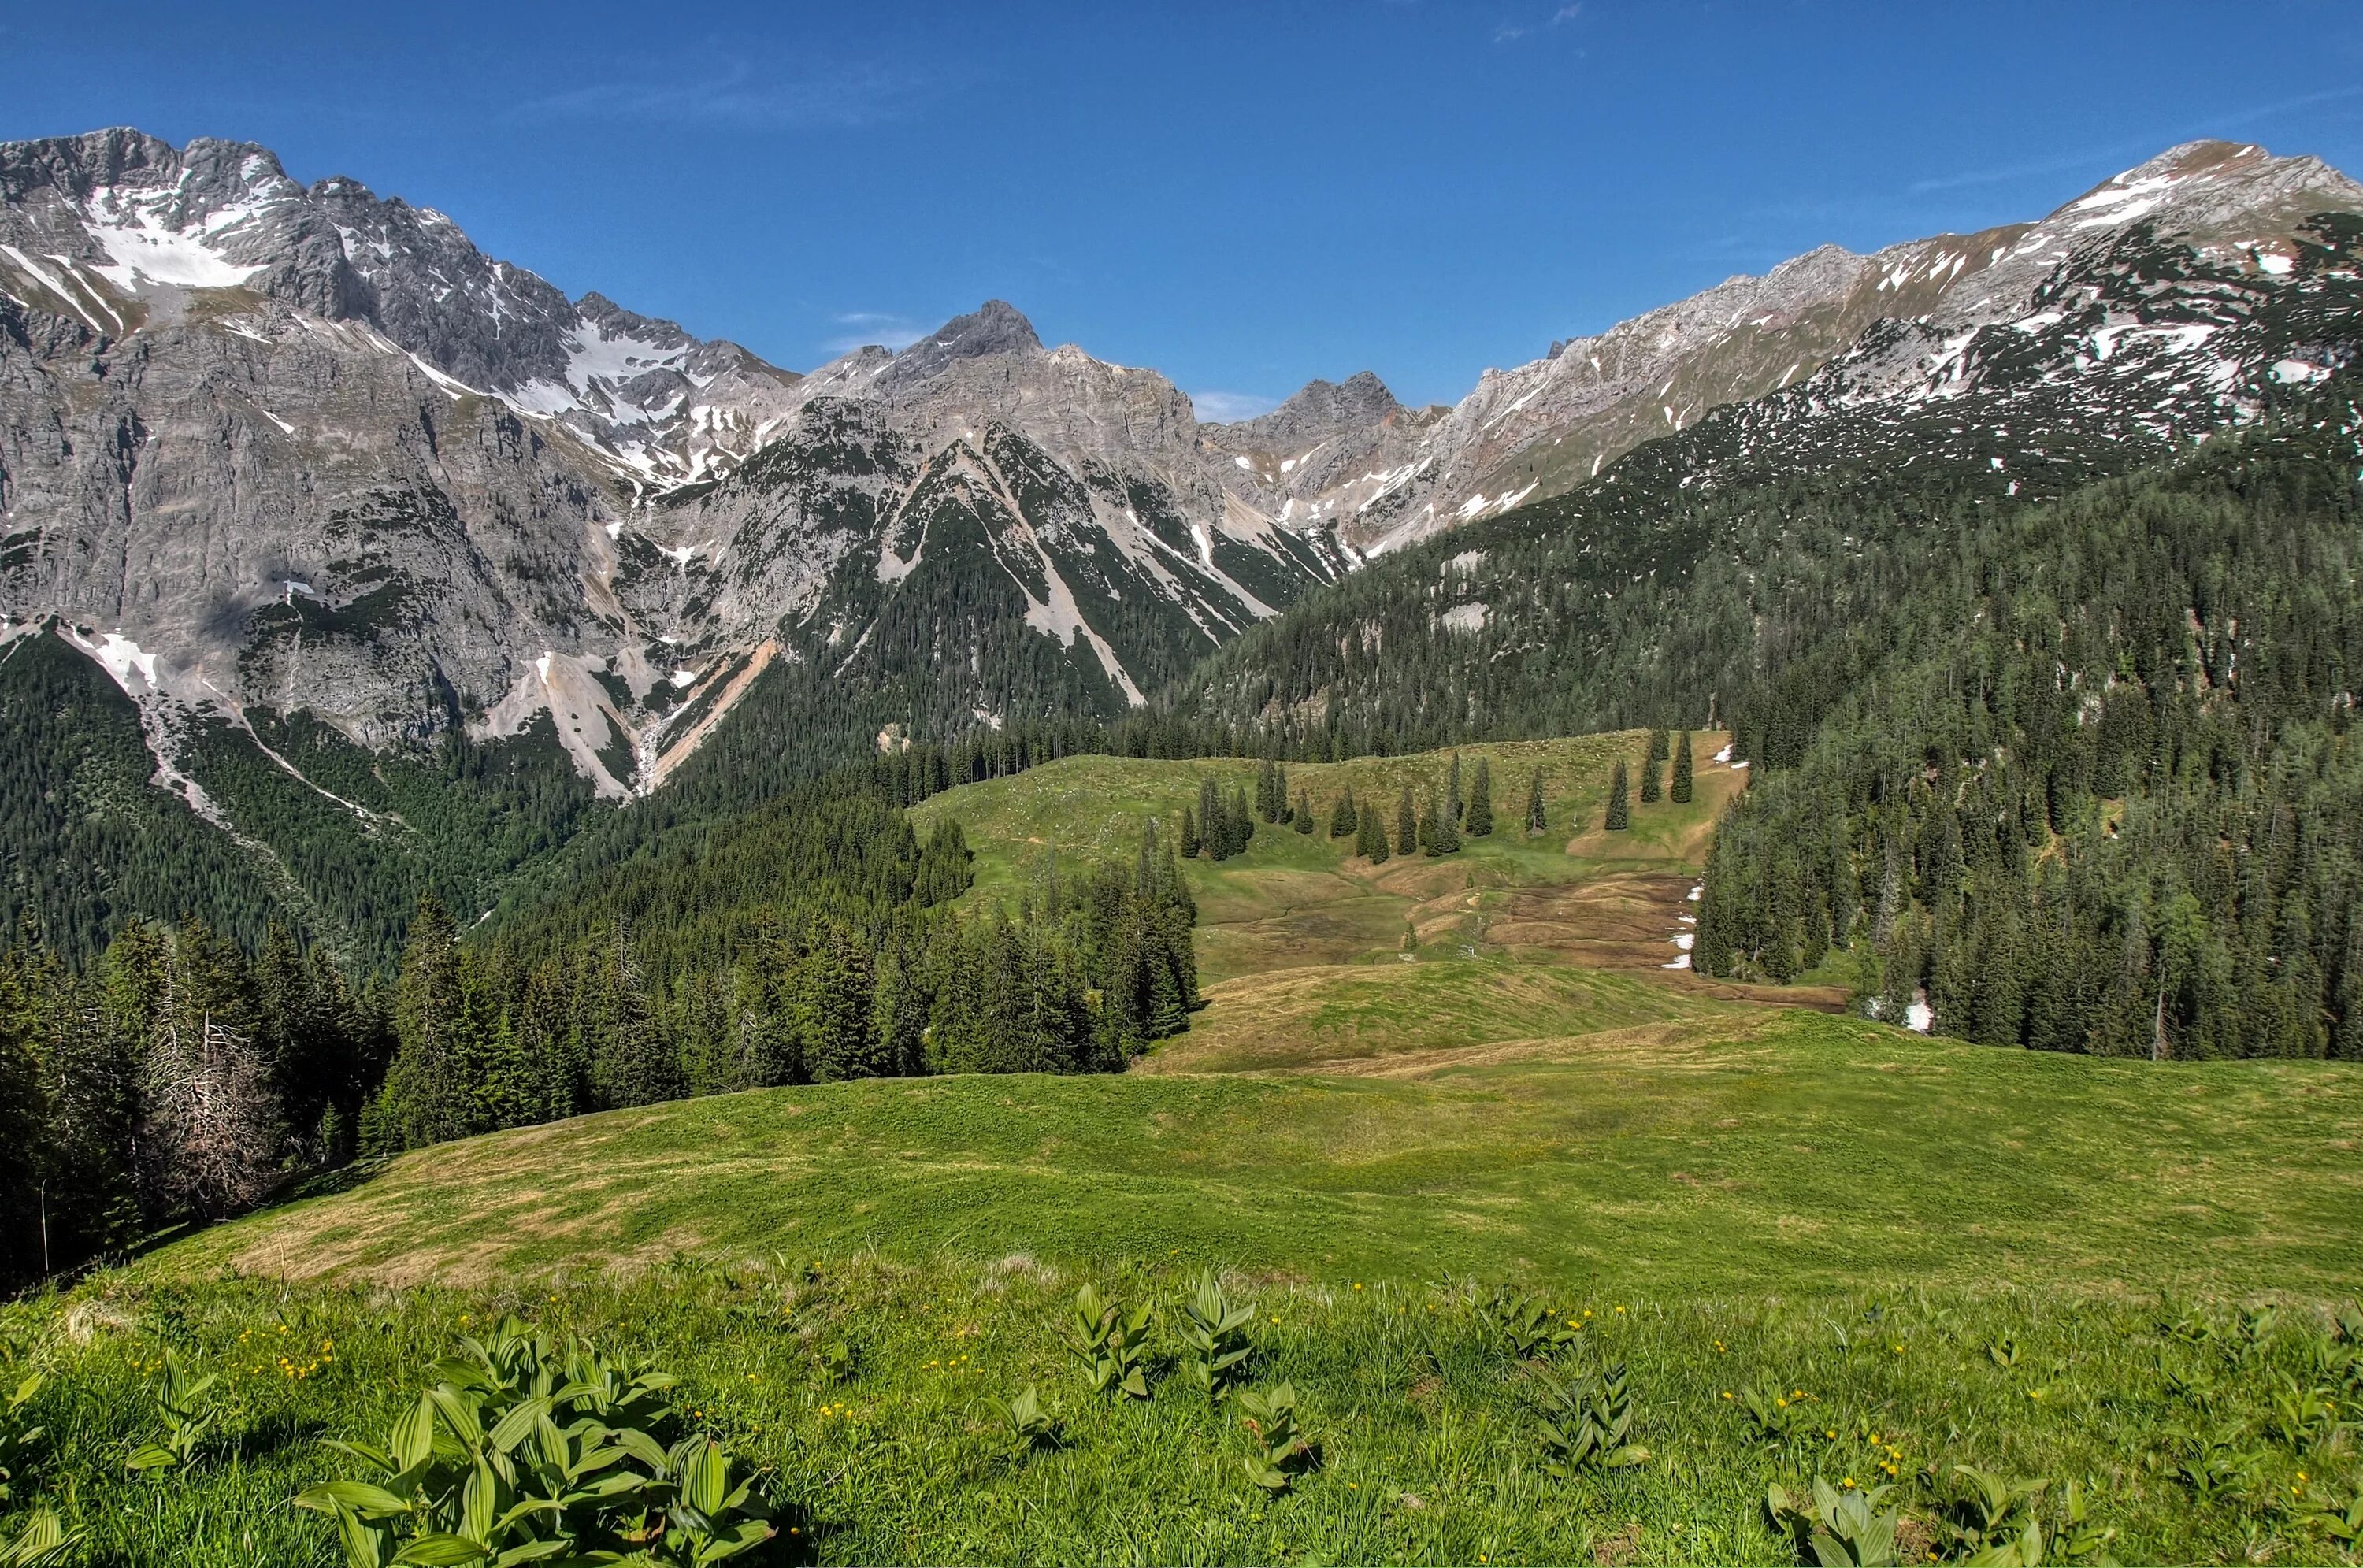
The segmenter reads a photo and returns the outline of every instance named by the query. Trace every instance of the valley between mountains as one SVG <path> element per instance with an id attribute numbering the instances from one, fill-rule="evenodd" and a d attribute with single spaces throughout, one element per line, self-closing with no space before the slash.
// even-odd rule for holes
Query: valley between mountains
<path id="1" fill-rule="evenodd" d="M 1828 246 L 1482 376 L 1457 404 L 1414 408 L 1351 366 L 1252 420 L 1211 422 L 1159 370 L 1104 362 L 994 299 L 914 342 L 793 370 L 485 256 L 447 215 L 342 176 L 301 184 L 261 146 L 111 129 L 0 149 L 0 1565 L 840 1562 L 2353 1562 L 2362 1527 L 2363 751 L 2363 187 L 2319 160 L 2220 140 L 2179 145 L 2027 221 L 1854 254 Z"/>

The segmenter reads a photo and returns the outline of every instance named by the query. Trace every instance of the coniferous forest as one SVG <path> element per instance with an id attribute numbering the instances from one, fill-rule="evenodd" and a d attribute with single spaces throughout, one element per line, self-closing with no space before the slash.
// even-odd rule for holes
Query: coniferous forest
<path id="1" fill-rule="evenodd" d="M 455 738 L 431 759 L 338 771 L 340 739 L 293 724 L 272 739 L 386 814 L 364 843 L 273 772 L 217 765 L 212 776 L 283 856 L 346 869 L 292 889 L 142 782 L 136 722 L 86 660 L 35 642 L 5 668 L 12 722 L 43 723 L 43 756 L 14 752 L 0 793 L 11 822 L 77 853 L 15 862 L 1 1040 L 11 1274 L 67 1266 L 166 1225 L 243 1207 L 299 1170 L 581 1111 L 767 1085 L 947 1071 L 1106 1071 L 1183 1024 L 1198 999 L 1180 857 L 1238 855 L 1259 823 L 1315 829 L 1287 762 L 1633 721 L 1657 726 L 1638 777 L 1612 781 L 1607 821 L 1692 786 L 1689 727 L 1727 724 L 1752 781 L 1719 832 L 1701 906 L 1695 964 L 1714 976 L 1844 984 L 1864 1011 L 1985 1043 L 2155 1056 L 2363 1055 L 2363 884 L 2350 672 L 2363 658 L 2351 395 L 2340 381 L 2264 425 L 2058 495 L 2011 497 L 1981 472 L 1933 469 L 1903 482 L 1853 470 L 1689 496 L 1650 492 L 1612 549 L 1559 531 L 1570 506 L 1539 507 L 1520 523 L 1537 584 L 1517 661 L 1481 640 L 1366 665 L 1324 630 L 1344 617 L 1432 614 L 1433 550 L 1414 550 L 1312 595 L 1134 718 L 927 739 L 801 780 L 717 746 L 629 811 L 594 804 L 544 736 L 490 750 Z M 945 789 L 1086 753 L 1262 756 L 1253 792 L 1208 780 L 1165 842 L 1145 823 L 1137 864 L 1083 871 L 1015 910 L 952 916 L 971 856 L 952 824 L 920 842 L 901 809 Z M 1457 765 L 1425 795 L 1329 802 L 1325 827 L 1368 860 L 1449 854 L 1492 829 L 1490 777 L 1466 800 Z M 1277 682 L 1326 646 L 1325 721 L 1260 683 L 1250 717 L 1221 696 L 1249 652 L 1274 656 Z"/>
<path id="2" fill-rule="evenodd" d="M 1944 540 L 1950 568 L 1861 595 L 1848 624 L 1802 644 L 1740 720 L 1741 748 L 1757 758 L 1756 782 L 1723 826 L 1705 884 L 1696 960 L 1708 972 L 1785 980 L 1847 954 L 1841 970 L 1869 1010 L 1899 1021 L 1922 997 L 1938 1032 L 1991 1043 L 2164 1057 L 2363 1055 L 2363 758 L 2354 736 L 2354 674 L 2363 658 L 2363 598 L 2351 404 L 2340 403 L 2262 436 L 2217 442 L 2174 466 L 2106 481 L 2056 504 L 1966 518 Z"/>
<path id="3" fill-rule="evenodd" d="M 1191 900 L 1171 849 L 1145 823 L 1137 858 L 1052 883 L 1042 900 L 960 919 L 941 907 L 970 886 L 969 853 L 952 823 L 920 843 L 893 800 L 861 778 L 831 780 L 727 822 L 676 830 L 483 940 L 469 940 L 432 890 L 421 897 L 394 974 L 349 978 L 319 945 L 305 947 L 274 922 L 253 954 L 202 923 L 126 922 L 93 964 L 77 969 L 43 944 L 29 921 L 0 965 L 0 1276 L 19 1281 L 119 1253 L 163 1229 L 245 1209 L 305 1172 L 471 1134 L 607 1109 L 750 1088 L 939 1072 L 1115 1071 L 1149 1043 L 1184 1029 L 1198 1001 Z"/>

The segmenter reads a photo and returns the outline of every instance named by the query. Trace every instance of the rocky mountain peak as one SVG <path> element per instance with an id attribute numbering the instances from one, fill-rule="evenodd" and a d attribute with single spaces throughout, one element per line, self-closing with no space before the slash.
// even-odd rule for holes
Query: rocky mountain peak
<path id="1" fill-rule="evenodd" d="M 952 318 L 933 334 L 903 348 L 878 376 L 875 385 L 880 393 L 891 397 L 937 379 L 960 361 L 1041 352 L 1042 344 L 1027 318 L 1005 301 L 989 300 L 976 311 Z"/>
<path id="2" fill-rule="evenodd" d="M 1287 447 L 1381 425 L 1403 412 L 1403 407 L 1375 373 L 1363 370 L 1339 384 L 1315 378 L 1273 411 L 1231 426 L 1234 436 L 1251 445 Z"/>
<path id="3" fill-rule="evenodd" d="M 2065 226 L 2071 232 L 2112 228 L 2147 218 L 2162 232 L 2199 238 L 2252 238 L 2320 211 L 2363 209 L 2363 186 L 2313 156 L 2276 157 L 2258 145 L 2201 139 L 2179 145 L 2099 184 L 2046 218 L 2045 227 Z"/>

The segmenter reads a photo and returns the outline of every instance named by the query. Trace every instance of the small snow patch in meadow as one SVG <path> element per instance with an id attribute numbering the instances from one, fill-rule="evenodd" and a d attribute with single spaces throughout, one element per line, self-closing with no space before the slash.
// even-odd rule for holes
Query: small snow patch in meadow
<path id="1" fill-rule="evenodd" d="M 1714 762 L 1719 764 L 1728 764 L 1731 758 L 1733 749 L 1731 744 L 1727 744 L 1710 759 Z"/>

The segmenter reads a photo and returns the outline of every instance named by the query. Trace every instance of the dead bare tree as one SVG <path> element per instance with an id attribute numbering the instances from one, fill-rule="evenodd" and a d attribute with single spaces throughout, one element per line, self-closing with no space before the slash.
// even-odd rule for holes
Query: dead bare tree
<path id="1" fill-rule="evenodd" d="M 261 1053 L 242 1032 L 216 1021 L 210 1014 L 186 1020 L 168 1002 L 145 1063 L 145 1134 L 141 1141 L 152 1189 L 170 1208 L 184 1208 L 204 1219 L 216 1219 L 250 1206 L 267 1194 L 276 1176 L 273 1157 L 281 1143 L 269 1072 Z"/>

